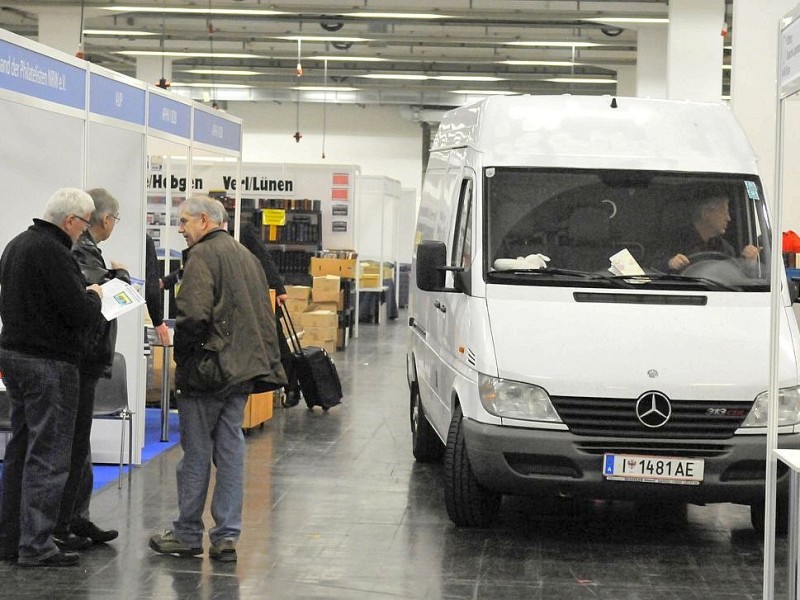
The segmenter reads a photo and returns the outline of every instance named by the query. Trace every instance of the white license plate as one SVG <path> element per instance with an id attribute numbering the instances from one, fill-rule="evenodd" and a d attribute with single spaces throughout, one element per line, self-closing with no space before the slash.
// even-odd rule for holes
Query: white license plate
<path id="1" fill-rule="evenodd" d="M 673 457 L 618 454 L 604 454 L 603 473 L 605 478 L 611 480 L 690 485 L 697 485 L 703 480 L 704 468 L 704 460 Z"/>

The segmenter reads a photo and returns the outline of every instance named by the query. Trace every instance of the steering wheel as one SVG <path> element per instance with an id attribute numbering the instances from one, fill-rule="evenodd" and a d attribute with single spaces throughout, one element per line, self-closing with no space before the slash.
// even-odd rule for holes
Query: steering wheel
<path id="1" fill-rule="evenodd" d="M 718 251 L 702 251 L 686 256 L 692 264 L 698 262 L 708 260 L 729 260 L 733 257 L 725 253 Z"/>

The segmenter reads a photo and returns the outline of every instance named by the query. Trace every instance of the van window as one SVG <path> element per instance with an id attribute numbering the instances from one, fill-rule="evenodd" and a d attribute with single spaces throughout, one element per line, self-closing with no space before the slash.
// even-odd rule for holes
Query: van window
<path id="1" fill-rule="evenodd" d="M 527 285 L 583 285 L 591 287 L 627 286 L 730 291 L 768 291 L 769 281 L 769 226 L 761 185 L 756 177 L 657 171 L 511 168 L 496 167 L 484 169 L 484 195 L 485 275 L 488 282 Z"/>
<path id="2" fill-rule="evenodd" d="M 470 265 L 472 252 L 471 249 L 471 228 L 470 223 L 472 200 L 472 193 L 473 183 L 471 179 L 463 179 L 461 186 L 458 210 L 457 211 L 451 262 L 452 265 L 466 268 Z"/>

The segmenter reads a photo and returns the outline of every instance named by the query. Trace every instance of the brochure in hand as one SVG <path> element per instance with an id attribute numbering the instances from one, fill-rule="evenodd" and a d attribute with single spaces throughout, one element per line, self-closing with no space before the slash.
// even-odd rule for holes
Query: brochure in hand
<path id="1" fill-rule="evenodd" d="M 103 292 L 101 312 L 108 322 L 144 304 L 145 300 L 141 295 L 133 286 L 115 278 L 101 285 Z"/>

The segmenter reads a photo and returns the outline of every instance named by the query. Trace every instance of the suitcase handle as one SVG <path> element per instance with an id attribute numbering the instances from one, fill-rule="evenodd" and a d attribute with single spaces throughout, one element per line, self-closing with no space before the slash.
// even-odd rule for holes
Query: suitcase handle
<path id="1" fill-rule="evenodd" d="M 287 325 L 287 331 L 288 329 L 290 343 L 292 347 L 291 350 L 297 354 L 302 353 L 302 348 L 295 328 L 287 307 L 286 307 L 285 303 L 280 305 L 280 311 L 284 321 Z"/>

